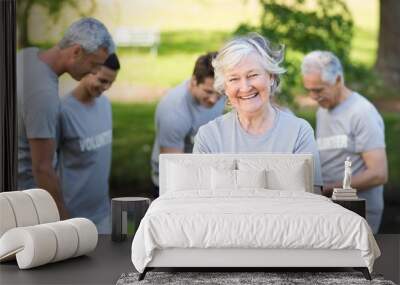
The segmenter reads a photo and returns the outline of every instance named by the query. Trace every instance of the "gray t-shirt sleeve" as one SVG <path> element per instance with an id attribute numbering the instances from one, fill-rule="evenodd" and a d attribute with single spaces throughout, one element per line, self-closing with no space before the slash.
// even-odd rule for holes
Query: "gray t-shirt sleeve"
<path id="1" fill-rule="evenodd" d="M 314 137 L 314 132 L 312 128 L 309 123 L 303 120 L 303 123 L 299 131 L 299 134 L 296 143 L 294 153 L 310 153 L 313 155 L 314 163 L 314 185 L 318 186 L 322 186 L 323 184 L 319 154 L 318 147 L 317 149 L 317 144 Z"/>
<path id="2" fill-rule="evenodd" d="M 181 149 L 183 150 L 185 145 L 185 139 L 186 135 L 190 132 L 190 122 L 186 119 L 182 117 L 176 112 L 169 112 L 167 115 L 161 112 L 157 114 L 157 122 L 158 142 L 160 147 L 169 147 Z"/>
<path id="3" fill-rule="evenodd" d="M 24 104 L 24 120 L 28 139 L 39 138 L 57 139 L 57 126 L 59 122 L 60 106 L 60 102 L 57 93 L 54 93 L 54 89 L 42 89 L 34 92 L 41 92 L 40 96 L 26 96 Z"/>
<path id="4" fill-rule="evenodd" d="M 355 125 L 353 131 L 354 129 L 355 147 L 355 151 L 359 153 L 374 149 L 385 148 L 384 127 L 383 121 L 381 117 L 377 114 L 372 111 L 370 112 L 364 112 L 354 121 Z"/>
<path id="5" fill-rule="evenodd" d="M 193 153 L 199 153 L 197 154 L 206 153 L 212 153 L 212 151 L 209 146 L 209 143 L 207 143 L 207 139 L 206 130 L 207 126 L 208 128 L 211 126 L 207 125 L 205 126 L 200 127 L 199 130 L 194 139 L 194 142 Z"/>

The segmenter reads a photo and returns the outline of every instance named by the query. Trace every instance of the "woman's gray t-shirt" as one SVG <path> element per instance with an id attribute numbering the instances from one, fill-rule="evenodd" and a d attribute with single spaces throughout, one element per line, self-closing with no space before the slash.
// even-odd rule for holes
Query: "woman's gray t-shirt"
<path id="1" fill-rule="evenodd" d="M 264 134 L 260 135 L 253 135 L 246 132 L 241 126 L 236 111 L 232 111 L 208 123 L 200 128 L 195 138 L 193 153 L 252 153 L 256 152 L 279 153 L 311 153 L 314 158 L 314 185 L 322 186 L 322 181 L 318 149 L 314 137 L 314 133 L 312 128 L 308 122 L 293 115 L 274 108 L 276 114 L 273 127 Z"/>

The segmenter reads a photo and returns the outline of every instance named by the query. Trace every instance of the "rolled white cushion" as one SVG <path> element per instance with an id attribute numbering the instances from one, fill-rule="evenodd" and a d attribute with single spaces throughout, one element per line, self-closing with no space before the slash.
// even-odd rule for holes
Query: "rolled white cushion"
<path id="1" fill-rule="evenodd" d="M 13 191 L 9 192 L 1 192 L 1 196 L 6 198 L 9 202 L 15 216 L 16 224 L 17 227 L 31 226 L 39 223 L 38 217 L 33 201 L 30 196 L 22 191 Z"/>
<path id="2" fill-rule="evenodd" d="M 57 244 L 56 237 L 52 230 L 41 225 L 35 225 L 37 226 L 21 227 L 11 229 L 2 236 L 0 240 L 0 260 L 7 259 L 16 254 L 17 263 L 20 269 L 26 269 L 42 265 L 51 262 L 56 253 Z"/>
<path id="3" fill-rule="evenodd" d="M 58 221 L 60 220 L 60 218 L 56 203 L 48 191 L 41 189 L 31 189 L 22 191 L 27 194 L 28 194 L 34 203 L 40 224 L 48 223 Z"/>
<path id="4" fill-rule="evenodd" d="M 56 252 L 51 262 L 56 262 L 62 260 L 67 259 L 75 255 L 78 248 L 78 234 L 74 227 L 69 223 L 65 221 L 60 221 L 62 222 L 58 222 L 43 224 L 43 227 L 46 227 L 53 231 L 56 237 L 57 245 Z"/>
<path id="5" fill-rule="evenodd" d="M 78 247 L 74 255 L 74 257 L 85 254 L 95 249 L 98 241 L 98 232 L 95 224 L 91 221 L 85 218 L 75 218 L 64 221 L 69 223 L 77 230 L 78 236 Z"/>
<path id="6" fill-rule="evenodd" d="M 0 196 L 0 237 L 6 232 L 10 229 L 17 227 L 15 218 L 12 207 L 11 206 L 9 200 L 2 196 Z"/>
<path id="7" fill-rule="evenodd" d="M 46 191 L 42 189 L 28 189 L 30 190 L 5 192 L 0 193 L 0 237 L 8 230 L 15 227 L 28 226 L 45 223 L 59 221 L 60 218 L 56 204 L 51 195 Z"/>
<path id="8" fill-rule="evenodd" d="M 0 239 L 0 261 L 8 260 L 16 256 L 17 262 L 20 269 L 26 269 L 42 265 L 47 263 L 54 262 L 88 253 L 94 249 L 97 245 L 98 237 L 96 226 L 89 220 L 82 217 L 63 221 L 26 227 L 19 227 L 8 230 Z"/>

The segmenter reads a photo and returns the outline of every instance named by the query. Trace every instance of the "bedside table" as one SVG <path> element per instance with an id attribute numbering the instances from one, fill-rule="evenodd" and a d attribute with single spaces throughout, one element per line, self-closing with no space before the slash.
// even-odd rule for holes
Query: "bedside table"
<path id="1" fill-rule="evenodd" d="M 129 236 L 133 237 L 135 233 L 151 202 L 150 198 L 142 197 L 120 197 L 116 198 L 112 198 L 111 200 L 112 232 L 111 236 L 113 241 L 119 242 L 125 240 Z"/>
<path id="2" fill-rule="evenodd" d="M 347 200 L 337 200 L 331 199 L 332 201 L 333 202 L 340 205 L 345 208 L 356 213 L 364 218 L 366 217 L 366 203 L 365 199 Z"/>

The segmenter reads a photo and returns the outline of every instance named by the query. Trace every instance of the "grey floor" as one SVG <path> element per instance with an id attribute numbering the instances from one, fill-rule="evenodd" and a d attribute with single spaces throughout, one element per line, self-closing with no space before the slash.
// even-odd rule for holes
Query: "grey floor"
<path id="1" fill-rule="evenodd" d="M 131 241 L 129 240 L 119 243 L 112 242 L 109 236 L 100 236 L 98 245 L 95 251 L 88 255 L 28 270 L 19 270 L 15 261 L 4 263 L 0 265 L 0 285 L 17 284 L 115 284 L 121 274 L 125 272 L 130 272 L 135 271 L 130 259 L 130 251 Z M 400 235 L 378 235 L 376 238 L 383 255 L 375 262 L 374 272 L 383 274 L 385 278 L 393 281 L 396 283 L 400 283 Z"/>
<path id="2" fill-rule="evenodd" d="M 130 249 L 131 243 L 129 240 L 119 243 L 112 242 L 110 236 L 99 236 L 99 241 L 96 250 L 86 256 L 83 256 L 27 270 L 19 270 L 17 266 L 16 262 L 11 262 L 0 264 L 0 285 L 19 284 L 115 284 L 121 274 L 125 272 L 132 272 L 134 269 L 130 257 Z"/>

